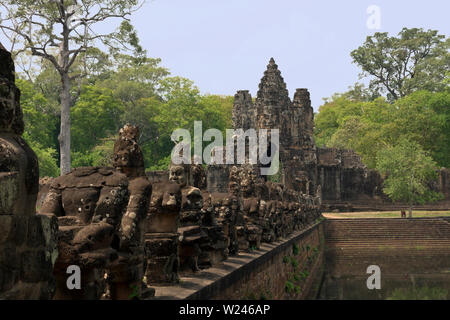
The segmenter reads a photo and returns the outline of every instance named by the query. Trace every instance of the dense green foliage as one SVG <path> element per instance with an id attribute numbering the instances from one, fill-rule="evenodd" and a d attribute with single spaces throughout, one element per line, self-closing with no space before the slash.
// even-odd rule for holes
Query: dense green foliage
<path id="1" fill-rule="evenodd" d="M 362 46 L 351 52 L 352 59 L 362 70 L 362 76 L 370 76 L 370 82 L 367 88 L 358 83 L 347 92 L 333 95 L 330 99 L 326 99 L 315 118 L 315 137 L 317 145 L 355 150 L 369 168 L 376 168 L 386 175 L 384 190 L 391 199 L 414 203 L 435 200 L 438 196 L 430 191 L 428 182 L 436 172 L 437 167 L 450 167 L 450 92 L 449 88 L 450 60 L 449 48 L 450 40 L 433 30 L 425 31 L 416 28 L 410 29 L 404 28 L 397 37 L 389 37 L 387 33 L 377 33 L 368 37 Z"/>
<path id="2" fill-rule="evenodd" d="M 439 166 L 450 167 L 450 93 L 449 89 L 450 57 L 449 52 L 450 40 L 433 30 L 411 29 L 404 28 L 397 37 L 390 37 L 385 33 L 377 33 L 368 37 L 364 44 L 350 53 L 354 61 L 361 67 L 363 75 L 369 76 L 371 80 L 368 89 L 358 83 L 347 92 L 333 95 L 330 99 L 326 99 L 315 118 L 315 136 L 317 145 L 324 146 L 353 149 L 362 156 L 363 162 L 370 168 L 376 168 L 378 152 L 396 144 L 404 138 L 417 143 L 428 153 Z"/>
<path id="3" fill-rule="evenodd" d="M 423 149 L 430 153 L 439 166 L 450 168 L 450 91 L 437 92 L 417 91 L 409 95 L 399 99 L 393 103 L 389 103 L 382 96 L 371 101 L 360 101 L 349 98 L 347 94 L 336 95 L 328 102 L 321 106 L 315 118 L 315 138 L 318 146 L 325 146 L 352 149 L 361 155 L 364 163 L 371 168 L 376 168 L 376 156 L 379 151 L 396 144 L 401 138 L 407 138 L 420 144 Z"/>
<path id="4" fill-rule="evenodd" d="M 389 37 L 387 33 L 376 32 L 373 36 L 368 36 L 363 45 L 351 52 L 353 62 L 362 68 L 361 76 L 370 76 L 370 84 L 368 89 L 372 96 L 378 96 L 386 92 L 389 101 L 398 99 L 418 90 L 440 91 L 446 87 L 444 80 L 449 69 L 450 63 L 450 39 L 445 39 L 445 35 L 439 35 L 437 30 L 425 30 L 417 28 L 403 28 L 397 37 Z"/>
<path id="5" fill-rule="evenodd" d="M 173 144 L 169 137 L 176 128 L 185 128 L 193 132 L 194 121 L 202 121 L 204 130 L 215 128 L 223 131 L 231 126 L 232 97 L 213 95 L 202 95 L 192 81 L 179 77 L 171 77 L 167 69 L 160 66 L 160 59 L 116 55 L 106 59 L 104 65 L 98 65 L 99 59 L 95 59 L 97 67 L 90 77 L 86 78 L 80 88 L 80 95 L 71 110 L 72 160 L 72 167 L 95 165 L 110 165 L 114 141 L 120 127 L 127 123 L 139 125 L 141 131 L 140 142 L 143 150 L 147 168 L 158 169 L 167 169 Z M 53 94 L 58 84 L 58 79 L 51 69 L 44 63 L 37 77 L 41 81 L 33 81 L 20 79 L 16 82 L 22 93 L 21 102 L 23 107 L 26 126 L 25 137 L 39 156 L 42 176 L 58 176 L 58 127 L 59 123 L 58 104 L 58 97 Z"/>
<path id="6" fill-rule="evenodd" d="M 411 209 L 413 204 L 431 202 L 439 199 L 440 195 L 434 192 L 429 189 L 429 183 L 437 178 L 436 170 L 436 165 L 432 158 L 426 154 L 418 143 L 410 141 L 403 137 L 396 145 L 379 151 L 377 155 L 377 168 L 381 174 L 386 176 L 383 190 L 393 201 L 401 201 L 409 204 Z"/>
<path id="7" fill-rule="evenodd" d="M 132 52 L 136 56 L 142 57 L 146 55 L 145 50 L 140 46 L 136 31 L 130 22 L 129 16 L 144 4 L 139 0 L 64 0 L 59 1 L 37 0 L 3 0 L 0 4 L 1 10 L 0 29 L 12 48 L 12 53 L 16 61 L 29 60 L 26 66 L 18 64 L 31 81 L 36 80 L 40 74 L 34 67 L 33 60 L 40 59 L 42 64 L 47 63 L 48 75 L 58 77 L 60 86 L 51 82 L 52 91 L 51 96 L 58 95 L 58 109 L 60 116 L 60 128 L 58 138 L 59 147 L 60 169 L 61 174 L 67 174 L 71 169 L 71 109 L 80 95 L 83 80 L 91 75 L 87 71 L 97 68 L 87 68 L 88 64 L 95 65 L 91 60 L 96 57 L 92 53 L 98 51 L 99 46 L 107 46 L 111 55 L 118 55 L 122 52 Z M 99 24 L 111 27 L 115 22 L 120 22 L 115 31 L 98 30 Z"/>

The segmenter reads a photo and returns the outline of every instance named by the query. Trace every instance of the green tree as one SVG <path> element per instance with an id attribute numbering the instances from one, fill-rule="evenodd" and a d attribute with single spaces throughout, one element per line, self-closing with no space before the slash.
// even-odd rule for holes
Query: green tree
<path id="1" fill-rule="evenodd" d="M 117 133 L 121 125 L 120 120 L 120 116 L 124 110 L 123 104 L 118 100 L 113 97 L 113 92 L 108 89 L 95 86 L 85 86 L 77 102 L 71 111 L 72 123 L 72 130 L 73 152 L 88 152 L 104 138 Z"/>
<path id="2" fill-rule="evenodd" d="M 127 44 L 135 48 L 137 53 L 141 53 L 142 49 L 139 45 L 136 33 L 128 20 L 128 16 L 139 7 L 139 0 L 46 0 L 3 0 L 0 4 L 2 9 L 6 14 L 0 24 L 0 28 L 9 40 L 14 50 L 31 52 L 32 55 L 46 60 L 52 65 L 57 72 L 61 84 L 59 94 L 61 109 L 60 133 L 59 134 L 61 175 L 69 172 L 71 168 L 70 108 L 78 98 L 71 95 L 73 80 L 83 77 L 82 73 L 74 74 L 72 68 L 78 57 L 83 55 L 90 48 L 96 47 L 99 42 L 107 45 L 114 53 L 119 48 L 126 48 Z M 115 32 L 102 34 L 94 31 L 95 26 L 106 21 L 111 22 L 114 18 L 123 21 Z"/>
<path id="3" fill-rule="evenodd" d="M 117 136 L 115 135 L 106 138 L 100 139 L 101 141 L 91 149 L 85 151 L 73 152 L 73 167 L 90 166 L 112 166 L 113 154 L 113 149 Z"/>
<path id="4" fill-rule="evenodd" d="M 365 101 L 351 100 L 344 94 L 340 95 L 334 95 L 331 101 L 326 103 L 319 108 L 320 112 L 315 118 L 315 137 L 318 145 L 346 149 L 352 149 L 361 155 L 363 161 L 369 168 L 375 168 L 376 152 L 389 143 L 385 134 L 386 133 L 385 126 L 390 123 L 394 107 L 385 101 L 384 97 L 380 97 L 373 101 Z"/>
<path id="5" fill-rule="evenodd" d="M 437 30 L 425 30 L 417 28 L 403 28 L 396 37 L 389 37 L 387 33 L 376 32 L 373 36 L 368 36 L 363 45 L 351 52 L 352 61 L 362 68 L 362 76 L 371 76 L 369 88 L 375 96 L 387 92 L 388 100 L 392 101 L 405 96 L 416 90 L 440 91 L 448 87 L 446 80 L 450 67 L 450 40 L 443 35 L 439 35 Z"/>
<path id="6" fill-rule="evenodd" d="M 409 207 L 409 217 L 412 217 L 412 209 L 414 204 L 430 202 L 440 199 L 441 195 L 429 189 L 429 182 L 437 178 L 436 164 L 431 157 L 426 154 L 420 145 L 407 139 L 402 139 L 396 145 L 388 147 L 378 152 L 377 157 L 377 168 L 380 173 L 386 176 L 383 191 L 394 201 L 399 201 L 406 202 Z"/>
<path id="7" fill-rule="evenodd" d="M 140 130 L 140 135 L 139 142 L 144 153 L 144 157 L 147 167 L 157 162 L 162 155 L 157 148 L 161 132 L 155 118 L 161 111 L 161 106 L 164 102 L 161 96 L 161 82 L 169 75 L 169 71 L 160 65 L 161 59 L 150 58 L 143 56 L 138 57 L 122 54 L 112 56 L 111 69 L 105 68 L 107 74 L 99 74 L 90 80 L 95 82 L 96 87 L 105 88 L 111 91 L 112 97 L 123 105 L 121 112 L 115 121 L 121 124 L 129 123 L 139 126 Z"/>
<path id="8" fill-rule="evenodd" d="M 57 153 L 55 149 L 50 147 L 44 147 L 37 142 L 32 139 L 27 133 L 24 133 L 24 138 L 36 154 L 38 159 L 39 167 L 39 177 L 55 177 L 59 175 L 59 169 L 57 163 Z"/>
<path id="9" fill-rule="evenodd" d="M 42 147 L 47 148 L 54 148 L 56 140 L 58 119 L 52 111 L 52 105 L 44 95 L 29 81 L 20 79 L 16 79 L 16 84 L 21 92 L 21 105 L 24 117 L 25 129 L 25 133 Z"/>
<path id="10" fill-rule="evenodd" d="M 419 144 L 423 149 L 431 154 L 432 158 L 441 166 L 446 167 L 450 166 L 450 114 L 448 106 L 450 102 L 450 95 L 449 91 L 439 92 L 430 92 L 421 90 L 399 99 L 391 104 L 381 97 L 371 101 L 361 101 L 349 99 L 346 94 L 334 95 L 331 100 L 320 107 L 320 112 L 315 117 L 315 131 L 316 143 L 321 146 L 335 147 L 354 150 L 361 155 L 363 161 L 369 168 L 375 168 L 377 152 L 389 145 L 394 145 L 399 139 L 406 138 Z"/>
<path id="11" fill-rule="evenodd" d="M 38 158 L 39 164 L 39 173 L 41 177 L 47 176 L 54 177 L 59 175 L 59 171 L 57 157 L 57 151 L 54 147 L 56 143 L 58 118 L 51 112 L 51 105 L 44 95 L 28 80 L 23 80 L 19 78 L 15 82 L 21 92 L 21 105 L 23 113 L 25 126 L 23 136 L 30 146 L 35 152 Z"/>
<path id="12" fill-rule="evenodd" d="M 200 97 L 200 107 L 204 113 L 203 123 L 203 127 L 207 129 L 212 128 L 216 128 L 223 131 L 224 135 L 226 129 L 232 129 L 232 123 L 231 123 L 234 98 L 233 96 L 227 96 L 207 94 Z"/>
<path id="13" fill-rule="evenodd" d="M 113 63 L 114 72 L 108 73 L 107 78 L 102 81 L 97 81 L 97 84 L 113 90 L 115 97 L 119 99 L 128 106 L 136 103 L 138 99 L 153 97 L 158 95 L 161 81 L 169 75 L 169 71 L 160 65 L 162 59 L 156 58 L 151 58 L 144 56 L 136 57 L 124 54 L 118 54 L 113 57 L 114 61 Z"/>
<path id="14" fill-rule="evenodd" d="M 390 110 L 390 122 L 384 126 L 385 135 L 391 144 L 400 138 L 405 137 L 419 144 L 433 159 L 440 167 L 450 167 L 450 91 L 436 92 L 432 92 L 421 90 L 411 94 L 398 100 Z"/>

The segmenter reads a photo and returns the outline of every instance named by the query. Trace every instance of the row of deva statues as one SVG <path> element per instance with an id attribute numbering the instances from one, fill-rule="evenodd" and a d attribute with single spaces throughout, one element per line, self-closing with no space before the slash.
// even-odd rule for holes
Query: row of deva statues
<path id="1" fill-rule="evenodd" d="M 155 294 L 155 287 L 178 283 L 180 276 L 213 266 L 241 251 L 258 249 L 262 242 L 272 242 L 287 236 L 295 231 L 305 229 L 320 217 L 320 196 L 314 197 L 284 188 L 282 184 L 268 182 L 256 173 L 258 169 L 248 163 L 230 167 L 228 193 L 209 193 L 206 188 L 206 169 L 201 165 L 170 164 L 168 181 L 152 183 L 145 172 L 143 153 L 138 143 L 139 128 L 126 124 L 121 130 L 114 145 L 112 167 L 79 167 L 62 176 L 52 179 L 43 199 L 36 205 L 39 189 L 39 164 L 35 154 L 22 137 L 24 126 L 19 90 L 15 85 L 15 72 L 11 54 L 0 46 L 0 299 L 151 299 Z M 75 266 L 81 273 L 79 289 L 69 286 L 70 272 Z"/>
<path id="2" fill-rule="evenodd" d="M 242 251 L 259 249 L 261 242 L 273 242 L 310 225 L 320 216 L 320 198 L 300 194 L 292 190 L 284 189 L 282 184 L 268 182 L 256 174 L 256 168 L 249 164 L 237 165 L 230 168 L 229 193 L 209 193 L 206 189 L 206 173 L 203 165 L 187 164 L 170 164 L 168 182 L 150 183 L 144 171 L 144 159 L 138 143 L 139 129 L 131 125 L 124 125 L 114 146 L 113 167 L 81 167 L 53 180 L 39 213 L 56 215 L 58 222 L 58 246 L 59 254 L 53 270 L 57 280 L 55 299 L 126 299 L 130 297 L 150 298 L 154 293 L 152 286 L 176 284 L 180 276 L 216 265 L 231 255 L 235 255 Z M 78 265 L 82 269 L 82 290 L 69 290 L 66 283 L 67 275 L 66 270 L 71 265 Z"/>

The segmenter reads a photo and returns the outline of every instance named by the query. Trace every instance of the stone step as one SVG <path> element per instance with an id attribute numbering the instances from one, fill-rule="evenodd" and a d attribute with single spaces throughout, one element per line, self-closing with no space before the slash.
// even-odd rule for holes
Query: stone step
<path id="1" fill-rule="evenodd" d="M 435 235 L 403 235 L 384 234 L 380 235 L 374 235 L 362 236 L 364 235 L 357 236 L 353 236 L 337 235 L 333 235 L 325 238 L 328 240 L 340 239 L 344 240 L 349 239 L 361 240 L 362 239 L 373 239 L 375 240 L 379 238 L 382 239 L 433 239 L 446 240 L 450 240 L 450 238 L 445 235 L 445 236 L 437 234 Z"/>
<path id="2" fill-rule="evenodd" d="M 325 227 L 326 230 L 347 229 L 353 230 L 354 229 L 358 230 L 359 229 L 365 229 L 369 230 L 372 229 L 405 230 L 413 229 L 416 230 L 428 229 L 443 230 L 450 230 L 450 225 L 447 226 L 448 222 L 437 223 L 432 225 L 431 224 L 411 225 L 388 225 L 366 224 L 358 224 L 352 225 L 346 224 L 329 226 L 329 225 Z"/>
<path id="3" fill-rule="evenodd" d="M 390 249 L 395 249 L 399 252 L 407 252 L 411 251 L 424 252 L 437 252 L 446 253 L 450 252 L 450 250 L 446 244 L 434 244 L 430 246 L 422 245 L 419 244 L 410 246 L 399 246 L 383 244 L 384 245 L 368 245 L 366 246 L 362 245 L 358 246 L 352 245 L 327 245 L 325 251 L 339 250 L 340 252 L 347 251 L 361 251 L 361 252 L 365 251 L 369 253 L 376 251 L 386 251 Z"/>
<path id="4" fill-rule="evenodd" d="M 369 248 L 362 248 L 351 250 L 353 249 L 341 248 L 334 248 L 334 251 L 328 250 L 325 252 L 332 254 L 336 251 L 336 255 L 340 256 L 349 255 L 370 255 L 368 256 L 377 255 L 383 255 L 381 256 L 388 255 L 401 256 L 410 254 L 413 255 L 417 255 L 424 256 L 429 255 L 450 256 L 450 251 L 439 250 L 435 250 L 419 249 L 411 248 L 406 250 L 403 248 L 389 248 L 385 249 Z"/>
<path id="5" fill-rule="evenodd" d="M 421 248 L 430 248 L 439 247 L 439 249 L 446 249 L 450 246 L 446 243 L 421 244 L 420 243 L 408 244 L 370 244 L 366 245 L 362 244 L 361 245 L 349 244 L 344 244 L 341 243 L 337 244 L 327 245 L 327 248 L 356 248 L 354 249 L 360 248 L 377 249 L 377 248 L 381 249 L 398 248 L 403 248 L 407 249 L 411 248 L 419 250 Z"/>
<path id="6" fill-rule="evenodd" d="M 415 260 L 418 256 L 422 259 L 415 262 L 418 264 L 430 263 L 431 264 L 435 263 L 439 261 L 448 261 L 450 255 L 445 255 L 441 257 L 436 255 L 420 255 L 408 254 L 410 255 L 402 254 L 400 259 L 399 256 L 386 256 L 382 255 L 376 256 L 364 256 L 360 254 L 354 254 L 352 255 L 338 255 L 334 256 L 330 255 L 327 259 L 335 263 L 339 262 L 348 261 L 352 263 L 363 262 L 377 261 L 380 263 L 389 261 L 389 263 L 398 261 L 407 260 L 411 263 L 411 258 Z M 450 265 L 447 264 L 446 267 L 450 269 Z"/>
<path id="7" fill-rule="evenodd" d="M 446 220 L 442 219 L 430 221 L 431 220 L 417 221 L 412 222 L 408 221 L 404 221 L 391 219 L 393 221 L 378 221 L 374 220 L 366 221 L 357 220 L 355 221 L 352 219 L 347 219 L 347 221 L 343 221 L 327 220 L 327 227 L 335 225 L 347 225 L 351 226 L 360 225 L 366 225 L 379 226 L 383 225 L 388 226 L 413 226 L 421 225 L 425 226 L 440 225 L 447 228 L 449 223 Z"/>
<path id="8" fill-rule="evenodd" d="M 365 235 L 363 234 L 372 235 L 383 235 L 387 234 L 396 235 L 396 234 L 403 235 L 427 235 L 431 233 L 444 236 L 448 236 L 450 234 L 445 230 L 432 230 L 434 229 L 428 230 L 424 229 L 418 230 L 407 230 L 409 231 L 401 230 L 351 230 L 345 229 L 347 230 L 331 231 L 326 232 L 327 235 L 340 234 L 346 234 Z"/>
<path id="9" fill-rule="evenodd" d="M 414 230 L 418 231 L 423 230 L 450 231 L 450 227 L 440 225 L 432 226 L 394 226 L 375 226 L 371 225 L 363 226 L 359 225 L 351 226 L 344 225 L 340 226 L 326 227 L 325 229 L 326 231 L 347 230 L 393 230 L 407 231 Z"/>
<path id="10" fill-rule="evenodd" d="M 442 219 L 398 219 L 355 219 L 327 220 L 325 226 L 325 266 L 329 273 L 337 277 L 358 274 L 364 275 L 369 265 L 378 265 L 384 273 L 392 274 L 431 273 L 450 273 L 450 223 Z"/>
<path id="11" fill-rule="evenodd" d="M 423 257 L 429 255 L 431 256 L 436 254 L 447 257 L 450 255 L 450 251 L 436 250 L 425 250 L 419 249 L 401 250 L 395 250 L 396 252 L 389 250 L 384 250 L 378 249 L 368 250 L 366 249 L 352 250 L 336 248 L 334 251 L 326 250 L 327 254 L 339 256 L 350 255 L 370 256 L 389 255 L 397 255 L 401 256 L 406 255 L 419 255 Z"/>
<path id="12" fill-rule="evenodd" d="M 402 227 L 409 226 L 407 227 L 422 226 L 437 226 L 445 228 L 449 228 L 448 223 L 443 220 L 439 222 L 427 223 L 428 222 L 407 223 L 386 223 L 388 222 L 378 223 L 374 222 L 368 223 L 361 222 L 349 223 L 328 223 L 326 227 L 328 228 L 334 226 L 332 225 L 339 226 L 354 226 L 352 227 L 359 226 L 367 226 L 374 227 L 378 226 L 391 227 Z"/>
<path id="13" fill-rule="evenodd" d="M 349 252 L 362 252 L 371 255 L 375 252 L 378 254 L 384 252 L 388 253 L 392 251 L 395 251 L 402 254 L 404 253 L 413 252 L 415 253 L 418 252 L 421 254 L 432 253 L 448 254 L 450 251 L 447 246 L 442 245 L 440 246 L 414 246 L 410 247 L 400 246 L 390 246 L 384 245 L 379 247 L 375 246 L 358 246 L 360 247 L 352 246 L 327 246 L 325 250 L 328 252 L 332 252 L 334 251 L 342 253 Z"/>
<path id="14" fill-rule="evenodd" d="M 438 218 L 420 218 L 416 219 L 340 219 L 328 220 L 325 226 L 325 236 L 327 243 L 332 243 L 338 241 L 346 241 L 351 240 L 363 242 L 381 240 L 383 239 L 397 241 L 411 241 L 416 240 L 421 241 L 444 240 L 450 240 L 450 223 L 444 219 Z"/>
<path id="15" fill-rule="evenodd" d="M 434 240 L 445 241 L 450 241 L 450 239 L 446 237 L 428 237 L 424 236 L 418 237 L 410 236 L 412 237 L 381 236 L 372 237 L 333 237 L 329 238 L 327 237 L 326 239 L 328 243 L 332 242 L 341 241 L 350 241 L 369 242 L 384 241 L 382 240 L 391 241 L 409 241 L 413 240 L 422 241 L 430 241 Z"/>
<path id="16" fill-rule="evenodd" d="M 373 241 L 373 239 L 362 241 L 355 239 L 342 239 L 331 241 L 327 241 L 327 245 L 342 244 L 353 245 L 357 245 L 359 244 L 364 245 L 386 245 L 390 244 L 394 245 L 399 244 L 404 244 L 408 245 L 413 244 L 431 245 L 436 244 L 446 244 L 450 246 L 450 240 L 446 239 L 445 240 L 441 239 L 419 239 L 416 238 L 412 239 L 385 239 L 387 240 L 382 239 L 377 241 Z"/>

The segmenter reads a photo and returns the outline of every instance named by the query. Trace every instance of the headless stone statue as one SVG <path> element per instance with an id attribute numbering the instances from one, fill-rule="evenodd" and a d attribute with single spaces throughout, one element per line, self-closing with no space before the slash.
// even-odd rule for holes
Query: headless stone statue
<path id="1" fill-rule="evenodd" d="M 181 205 L 181 191 L 178 184 L 171 182 L 165 183 L 157 183 L 153 185 L 153 190 L 149 207 L 144 223 L 146 256 L 147 262 L 145 277 L 148 284 L 178 283 L 179 278 L 178 271 L 179 267 L 178 250 L 178 229 Z"/>

